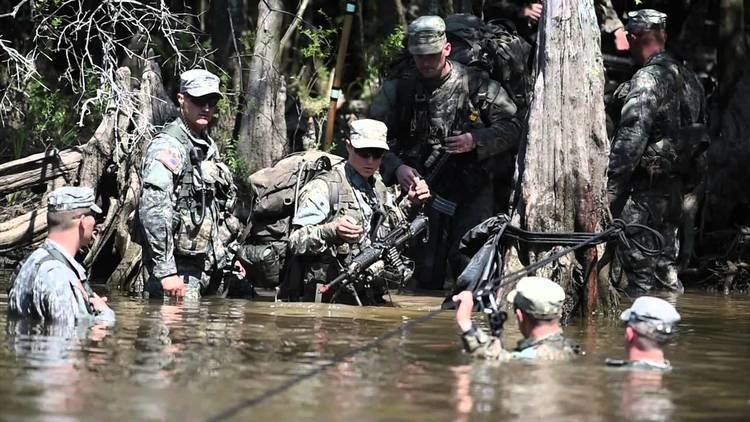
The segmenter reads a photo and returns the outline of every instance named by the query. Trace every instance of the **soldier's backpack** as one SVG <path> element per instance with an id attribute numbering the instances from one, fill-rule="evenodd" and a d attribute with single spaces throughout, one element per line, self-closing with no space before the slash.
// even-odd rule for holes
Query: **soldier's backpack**
<path id="1" fill-rule="evenodd" d="M 532 79 L 528 61 L 533 47 L 518 34 L 512 23 L 504 20 L 497 20 L 486 23 L 476 16 L 469 14 L 452 14 L 445 19 L 447 40 L 452 44 L 450 59 L 488 74 L 490 78 L 500 83 L 516 104 L 519 110 L 525 111 L 528 107 Z M 391 79 L 407 79 L 416 74 L 416 68 L 409 52 L 405 49 L 387 66 L 384 77 Z"/>
<path id="2" fill-rule="evenodd" d="M 296 210 L 297 197 L 301 188 L 318 175 L 331 169 L 333 165 L 343 161 L 342 157 L 318 151 L 305 151 L 288 155 L 271 167 L 262 169 L 254 173 L 249 177 L 254 195 L 251 218 L 242 237 L 242 245 L 237 257 L 243 262 L 252 284 L 257 287 L 270 288 L 278 287 L 283 280 L 287 268 L 288 237 L 291 231 L 291 222 Z M 330 203 L 337 204 L 339 194 L 338 185 L 332 184 Z"/>

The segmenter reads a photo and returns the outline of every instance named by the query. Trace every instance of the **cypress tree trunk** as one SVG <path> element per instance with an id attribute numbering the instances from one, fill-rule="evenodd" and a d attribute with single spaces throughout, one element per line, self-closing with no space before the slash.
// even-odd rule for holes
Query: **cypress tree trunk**
<path id="1" fill-rule="evenodd" d="M 245 109 L 241 123 L 239 139 L 239 150 L 247 165 L 250 173 L 272 164 L 287 153 L 286 126 L 284 117 L 285 91 L 283 76 L 278 73 L 278 52 L 281 38 L 284 8 L 282 0 L 267 0 L 258 3 L 258 22 L 253 56 L 250 63 L 248 82 L 245 86 Z"/>
<path id="2" fill-rule="evenodd" d="M 568 0 L 552 0 L 545 3 L 544 15 L 540 23 L 536 61 L 534 95 L 530 110 L 528 138 L 519 155 L 519 166 L 522 173 L 519 212 L 521 225 L 529 230 L 544 232 L 599 231 L 606 211 L 606 174 L 609 146 L 606 136 L 603 91 L 604 78 L 600 48 L 600 35 L 592 1 L 584 2 Z M 570 301 L 565 309 L 569 312 L 579 304 L 588 312 L 593 312 L 600 301 L 613 301 L 616 297 L 607 279 L 599 281 L 597 267 L 599 251 L 591 249 L 576 256 L 578 263 L 566 260 L 542 273 L 553 278 L 565 288 Z M 544 250 L 530 250 L 528 258 L 535 261 L 544 256 Z"/>

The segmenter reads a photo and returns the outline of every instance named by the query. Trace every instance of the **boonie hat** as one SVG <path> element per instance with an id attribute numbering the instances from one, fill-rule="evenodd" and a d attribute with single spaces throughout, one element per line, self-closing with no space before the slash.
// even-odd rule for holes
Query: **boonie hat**
<path id="1" fill-rule="evenodd" d="M 77 209 L 88 208 L 96 213 L 102 213 L 102 210 L 95 203 L 95 197 L 94 190 L 89 187 L 79 187 L 67 186 L 56 189 L 48 195 L 48 212 L 60 212 L 73 210 Z"/>
<path id="2" fill-rule="evenodd" d="M 218 77 L 211 72 L 201 69 L 193 69 L 182 73 L 180 76 L 180 93 L 186 93 L 193 97 L 200 97 L 211 94 L 215 94 L 222 95 L 219 88 L 220 84 L 220 81 Z"/>
<path id="3" fill-rule="evenodd" d="M 662 335 L 670 335 L 674 333 L 676 324 L 681 318 L 673 305 L 662 299 L 650 296 L 641 296 L 634 301 L 631 307 L 622 312 L 620 319 L 637 330 L 639 333 L 653 337 L 654 334 Z"/>
<path id="4" fill-rule="evenodd" d="M 627 12 L 627 22 L 625 26 L 626 31 L 636 33 L 652 30 L 664 30 L 666 27 L 666 20 L 667 16 L 665 13 L 651 9 L 642 9 L 638 10 Z"/>
<path id="5" fill-rule="evenodd" d="M 565 292 L 561 286 L 547 278 L 541 277 L 525 277 L 520 280 L 512 291 L 507 296 L 507 301 L 528 314 L 539 320 L 549 320 L 561 317 L 562 306 L 565 299 Z"/>
<path id="6" fill-rule="evenodd" d="M 411 55 L 423 55 L 440 53 L 447 42 L 446 32 L 446 25 L 443 19 L 438 16 L 422 16 L 413 21 L 408 28 L 408 50 Z"/>
<path id="7" fill-rule="evenodd" d="M 368 148 L 374 148 L 388 150 L 387 137 L 387 126 L 381 121 L 370 119 L 361 119 L 350 122 L 350 128 L 349 139 L 352 146 L 357 149 Z"/>

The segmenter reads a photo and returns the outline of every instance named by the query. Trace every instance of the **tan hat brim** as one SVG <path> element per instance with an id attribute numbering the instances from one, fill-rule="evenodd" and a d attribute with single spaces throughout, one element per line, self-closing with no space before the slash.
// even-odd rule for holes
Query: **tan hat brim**
<path id="1" fill-rule="evenodd" d="M 381 149 L 386 150 L 390 150 L 386 142 L 378 140 L 364 138 L 362 137 L 357 137 L 350 140 L 351 145 L 356 149 L 373 148 Z"/>
<path id="2" fill-rule="evenodd" d="M 216 95 L 223 96 L 221 92 L 216 88 L 204 87 L 199 88 L 195 88 L 187 89 L 185 92 L 192 97 L 202 97 L 208 95 Z"/>

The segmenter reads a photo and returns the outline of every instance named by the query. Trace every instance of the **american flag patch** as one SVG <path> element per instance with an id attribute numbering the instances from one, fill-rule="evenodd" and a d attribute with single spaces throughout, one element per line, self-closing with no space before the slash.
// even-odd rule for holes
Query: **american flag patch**
<path id="1" fill-rule="evenodd" d="M 163 150 L 159 155 L 157 159 L 168 169 L 174 174 L 178 174 L 181 169 L 181 163 L 179 159 L 177 154 L 173 151 L 169 150 Z"/>

